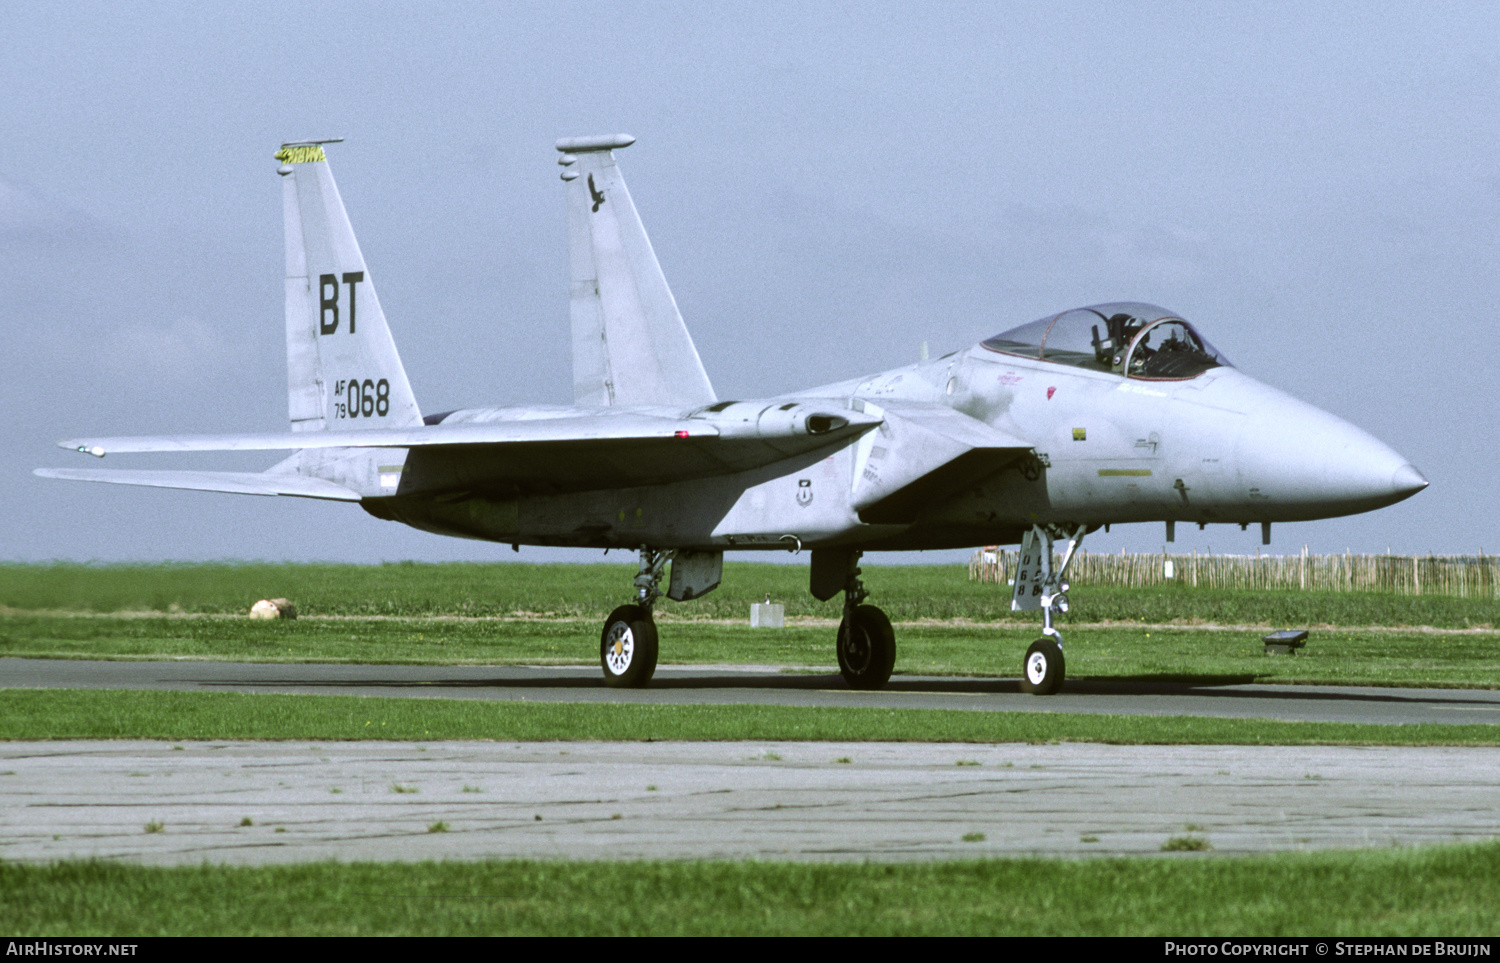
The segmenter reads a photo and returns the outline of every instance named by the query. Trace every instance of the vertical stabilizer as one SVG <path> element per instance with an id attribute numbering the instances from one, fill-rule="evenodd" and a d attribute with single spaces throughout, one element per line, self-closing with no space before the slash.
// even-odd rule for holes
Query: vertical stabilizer
<path id="1" fill-rule="evenodd" d="M 275 156 L 282 164 L 286 267 L 285 298 L 290 420 L 293 431 L 407 427 L 423 423 L 375 290 L 326 159 L 321 142 L 285 143 Z"/>
<path id="2" fill-rule="evenodd" d="M 564 138 L 557 142 L 567 194 L 571 260 L 571 311 L 575 400 L 578 405 L 697 405 L 713 403 L 716 397 L 612 153 L 635 142 L 629 135 Z"/>

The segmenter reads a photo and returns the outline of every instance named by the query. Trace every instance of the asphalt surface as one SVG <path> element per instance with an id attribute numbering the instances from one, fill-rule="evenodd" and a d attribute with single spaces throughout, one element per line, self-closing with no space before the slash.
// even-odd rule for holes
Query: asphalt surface
<path id="1" fill-rule="evenodd" d="M 1221 854 L 1458 842 L 1500 837 L 1500 748 L 872 744 L 866 743 L 222 743 L 58 742 L 0 744 L 0 859 L 17 861 L 95 858 L 158 864 L 259 864 L 322 860 L 727 858 L 896 861 L 1026 855 L 1074 857 L 1129 854 L 1201 859 L 1198 852 L 1163 853 L 1169 839 L 1193 839 Z"/>
<path id="2" fill-rule="evenodd" d="M 1211 682 L 1070 681 L 1059 695 L 1038 698 L 1020 692 L 1017 679 L 898 676 L 881 692 L 850 691 L 838 675 L 789 674 L 772 667 L 720 666 L 661 666 L 647 690 L 608 689 L 595 667 L 447 666 L 251 663 L 191 661 L 100 661 L 0 658 L 0 686 L 30 688 L 99 688 L 263 692 L 430 698 L 701 704 L 760 704 L 962 709 L 972 711 L 1067 712 L 1205 716 L 1387 724 L 1412 723 L 1500 723 L 1500 690 L 1218 684 Z"/>

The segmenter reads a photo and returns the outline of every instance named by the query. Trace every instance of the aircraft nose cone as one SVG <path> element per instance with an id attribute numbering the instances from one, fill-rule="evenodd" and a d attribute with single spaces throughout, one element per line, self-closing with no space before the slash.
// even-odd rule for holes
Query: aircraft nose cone
<path id="1" fill-rule="evenodd" d="M 1201 419 L 1200 447 L 1206 451 L 1232 443 L 1234 468 L 1222 486 L 1243 494 L 1225 499 L 1224 516 L 1237 511 L 1254 520 L 1295 521 L 1336 517 L 1370 511 L 1398 503 L 1428 486 L 1428 481 L 1407 458 L 1367 432 L 1330 413 L 1226 368 L 1203 388 L 1183 400 L 1212 407 Z M 1237 411 L 1239 418 L 1229 419 L 1212 411 Z"/>
<path id="2" fill-rule="evenodd" d="M 1392 493 L 1403 499 L 1412 495 L 1428 487 L 1429 481 L 1412 465 L 1408 463 L 1398 468 L 1392 476 L 1391 483 Z"/>
<path id="3" fill-rule="evenodd" d="M 1297 446 L 1313 477 L 1307 493 L 1315 499 L 1342 504 L 1344 510 L 1362 511 L 1392 505 L 1425 488 L 1428 482 L 1404 457 L 1382 442 L 1352 425 L 1322 411 L 1317 416 L 1308 415 L 1301 420 L 1302 435 Z"/>
<path id="4" fill-rule="evenodd" d="M 1325 411 L 1258 384 L 1237 446 L 1242 476 L 1255 501 L 1265 508 L 1263 512 L 1287 520 L 1325 518 L 1364 512 L 1395 504 L 1424 489 L 1428 483 L 1408 459 L 1365 431 Z"/>

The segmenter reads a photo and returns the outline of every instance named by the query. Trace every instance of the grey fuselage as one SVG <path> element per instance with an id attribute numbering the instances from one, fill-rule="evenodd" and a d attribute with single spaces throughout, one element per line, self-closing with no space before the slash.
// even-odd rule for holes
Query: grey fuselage
<path id="1" fill-rule="evenodd" d="M 1395 503 L 1424 488 L 1427 482 L 1402 456 L 1361 429 L 1224 365 L 1181 379 L 1140 378 L 1008 354 L 983 345 L 861 379 L 761 401 L 719 405 L 717 412 L 671 410 L 672 417 L 761 418 L 791 402 L 887 415 L 886 422 L 818 449 L 753 469 L 645 485 L 611 486 L 596 480 L 588 490 L 466 490 L 461 478 L 410 469 L 395 497 L 365 497 L 361 504 L 373 515 L 441 534 L 527 545 L 718 550 L 844 547 L 865 550 L 914 550 L 1014 543 L 1036 523 L 1070 526 L 1156 521 L 1244 524 L 1318 519 L 1368 511 Z M 1000 467 L 954 474 L 895 507 L 868 494 L 887 475 L 907 481 L 922 477 L 929 441 L 897 416 L 908 410 L 925 417 L 941 408 L 976 421 L 1027 446 Z M 442 424 L 547 416 L 546 408 L 496 408 L 446 413 Z M 343 479 L 351 487 L 380 492 L 368 479 Z"/>

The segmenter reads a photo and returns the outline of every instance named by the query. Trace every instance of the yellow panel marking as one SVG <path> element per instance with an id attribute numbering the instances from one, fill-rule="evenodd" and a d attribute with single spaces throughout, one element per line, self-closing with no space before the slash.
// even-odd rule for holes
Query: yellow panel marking
<path id="1" fill-rule="evenodd" d="M 1101 477 L 1148 477 L 1152 475 L 1152 470 L 1148 469 L 1099 469 L 1097 474 Z"/>
<path id="2" fill-rule="evenodd" d="M 300 145 L 281 148 L 273 157 L 278 160 L 288 164 L 297 163 L 324 162 L 326 158 L 322 147 L 318 145 Z"/>
<path id="3" fill-rule="evenodd" d="M 1086 440 L 1086 429 L 1081 427 L 1072 428 L 1072 437 L 1074 441 L 1082 441 Z"/>

